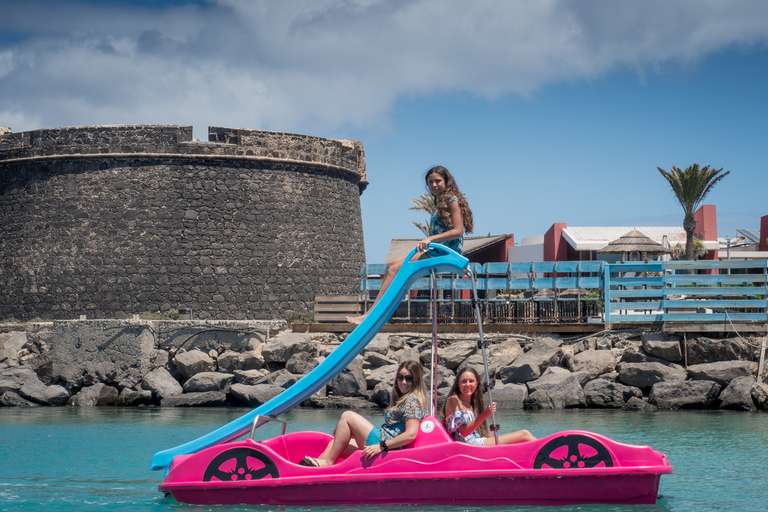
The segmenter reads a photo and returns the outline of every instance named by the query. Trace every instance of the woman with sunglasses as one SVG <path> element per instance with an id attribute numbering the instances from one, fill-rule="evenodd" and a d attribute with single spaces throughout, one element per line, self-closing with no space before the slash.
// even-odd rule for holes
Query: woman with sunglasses
<path id="1" fill-rule="evenodd" d="M 454 440 L 478 446 L 486 446 L 495 445 L 496 441 L 485 421 L 491 414 L 491 408 L 496 412 L 496 403 L 489 404 L 487 409 L 484 405 L 483 394 L 480 384 L 480 377 L 477 371 L 468 365 L 459 369 L 455 381 L 443 406 L 442 415 L 443 422 Z M 537 439 L 527 430 L 517 431 L 498 435 L 498 444 L 513 444 Z"/>
<path id="2" fill-rule="evenodd" d="M 300 464 L 308 466 L 326 466 L 334 464 L 341 457 L 348 457 L 358 450 L 362 450 L 364 458 L 370 458 L 390 449 L 402 448 L 414 440 L 418 432 L 418 425 L 427 413 L 426 408 L 427 404 L 426 391 L 420 364 L 412 360 L 401 362 L 398 367 L 390 398 L 390 405 L 385 412 L 385 422 L 379 429 L 358 413 L 346 410 L 342 415 L 333 432 L 334 438 L 317 458 L 306 456 Z"/>

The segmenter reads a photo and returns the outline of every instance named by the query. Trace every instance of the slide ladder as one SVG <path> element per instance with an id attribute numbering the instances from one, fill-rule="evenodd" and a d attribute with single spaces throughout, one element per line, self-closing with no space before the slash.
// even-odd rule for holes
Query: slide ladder
<path id="1" fill-rule="evenodd" d="M 275 417 L 289 410 L 307 399 L 324 386 L 349 365 L 352 360 L 362 351 L 390 318 L 414 282 L 418 279 L 432 273 L 453 273 L 464 274 L 468 266 L 468 259 L 440 244 L 430 244 L 429 248 L 436 250 L 440 254 L 434 257 L 411 261 L 417 252 L 415 248 L 408 254 L 404 263 L 393 281 L 375 306 L 345 340 L 315 368 L 301 379 L 277 396 L 237 419 L 197 439 L 155 454 L 151 463 L 151 470 L 168 470 L 176 456 L 194 453 L 214 445 L 236 439 L 246 433 L 251 427 L 256 416 L 268 416 Z"/>

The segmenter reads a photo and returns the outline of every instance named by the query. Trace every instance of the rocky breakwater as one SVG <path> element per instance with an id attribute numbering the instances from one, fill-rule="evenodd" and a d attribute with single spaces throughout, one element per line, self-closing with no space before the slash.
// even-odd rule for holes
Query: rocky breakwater
<path id="1" fill-rule="evenodd" d="M 238 322 L 210 322 L 195 326 L 181 326 L 174 322 L 130 324 L 112 321 L 111 325 L 64 321 L 56 328 L 0 333 L 0 404 L 10 406 L 61 405 L 221 406 L 228 405 L 260 406 L 307 374 L 343 341 L 343 337 L 332 334 L 305 334 L 276 330 L 277 325 L 245 326 Z M 546 334 L 487 336 L 489 371 L 494 381 L 493 396 L 500 409 L 609 408 L 631 410 L 723 408 L 747 411 L 768 410 L 768 386 L 757 372 L 762 337 L 735 337 L 689 336 L 685 344 L 678 337 L 652 332 L 606 332 L 575 338 Z M 427 364 L 431 353 L 431 336 L 379 333 L 353 363 L 302 405 L 317 407 L 369 408 L 386 406 L 397 365 L 408 358 Z M 440 334 L 438 351 L 437 388 L 440 399 L 445 397 L 459 368 L 469 364 L 482 371 L 482 355 L 475 336 Z"/>
<path id="2" fill-rule="evenodd" d="M 104 405 L 132 406 L 175 405 L 227 405 L 228 395 L 219 391 L 230 388 L 227 382 L 218 382 L 220 388 L 213 392 L 213 384 L 205 379 L 205 373 L 228 374 L 231 381 L 239 371 L 247 373 L 265 367 L 259 348 L 286 324 L 281 321 L 189 321 L 91 320 L 18 325 L 10 324 L 0 325 L 0 406 L 81 406 Z"/>

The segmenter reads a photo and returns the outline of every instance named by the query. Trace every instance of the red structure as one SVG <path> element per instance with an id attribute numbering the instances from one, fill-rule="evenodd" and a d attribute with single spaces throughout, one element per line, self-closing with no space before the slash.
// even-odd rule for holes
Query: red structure
<path id="1" fill-rule="evenodd" d="M 567 223 L 554 223 L 544 236 L 544 261 L 567 261 L 567 248 L 568 242 L 562 237 L 562 231 L 567 227 Z"/>
<path id="2" fill-rule="evenodd" d="M 695 234 L 703 241 L 717 241 L 717 218 L 715 205 L 702 205 L 694 214 L 694 218 L 696 225 Z M 701 258 L 708 260 L 718 260 L 718 251 L 714 251 L 709 251 Z"/>
<path id="3" fill-rule="evenodd" d="M 563 235 L 563 230 L 567 228 L 567 223 L 554 223 L 544 236 L 544 261 L 569 261 L 568 242 Z M 716 205 L 703 205 L 693 213 L 696 224 L 695 234 L 704 242 L 718 242 Z M 768 243 L 764 240 L 768 235 L 768 215 L 761 219 L 761 250 L 768 250 Z M 718 260 L 718 250 L 708 250 L 702 259 L 713 260 Z M 570 259 L 579 259 L 574 257 L 575 254 L 571 254 Z M 765 245 L 766 249 L 762 249 Z"/>

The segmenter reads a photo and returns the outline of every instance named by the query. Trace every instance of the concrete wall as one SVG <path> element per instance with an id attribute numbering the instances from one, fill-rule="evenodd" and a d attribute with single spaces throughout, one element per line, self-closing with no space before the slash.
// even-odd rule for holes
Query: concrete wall
<path id="1" fill-rule="evenodd" d="M 520 246 L 515 246 L 508 249 L 508 261 L 513 262 L 531 262 L 544 261 L 544 235 L 539 236 L 523 238 Z"/>
<path id="2" fill-rule="evenodd" d="M 131 314 L 190 307 L 200 319 L 273 319 L 295 309 L 311 311 L 315 294 L 353 293 L 357 289 L 360 265 L 365 261 L 359 196 L 366 186 L 364 152 L 359 142 L 323 139 L 301 135 L 211 127 L 208 142 L 193 141 L 191 126 L 81 126 L 0 135 L 0 318 L 72 319 L 84 314 L 89 318 L 130 318 Z"/>

